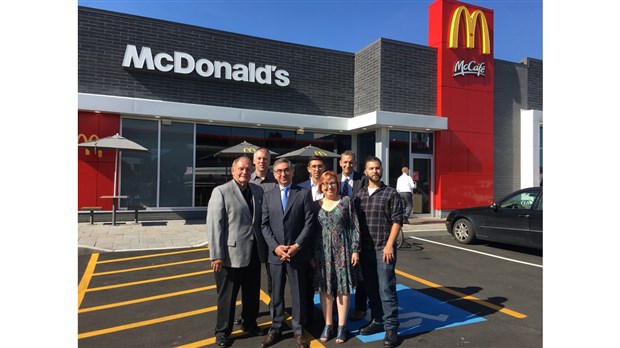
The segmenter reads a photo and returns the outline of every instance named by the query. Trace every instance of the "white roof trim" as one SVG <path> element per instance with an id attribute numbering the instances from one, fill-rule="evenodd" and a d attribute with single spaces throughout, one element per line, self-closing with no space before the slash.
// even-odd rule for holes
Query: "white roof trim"
<path id="1" fill-rule="evenodd" d="M 157 116 L 179 120 L 212 122 L 234 124 L 241 126 L 253 126 L 260 125 L 264 127 L 285 127 L 295 129 L 302 128 L 313 131 L 356 131 L 365 128 L 371 128 L 392 126 L 401 129 L 429 131 L 447 130 L 447 118 L 434 116 L 378 111 L 349 118 L 257 110 L 161 101 L 156 100 L 78 93 L 78 109 L 117 113 L 124 115 Z"/>

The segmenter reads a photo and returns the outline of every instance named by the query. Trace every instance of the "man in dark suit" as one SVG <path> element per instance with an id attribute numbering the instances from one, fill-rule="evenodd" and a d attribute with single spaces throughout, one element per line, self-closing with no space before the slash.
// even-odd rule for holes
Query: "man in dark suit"
<path id="1" fill-rule="evenodd" d="M 354 170 L 356 163 L 356 155 L 351 150 L 347 150 L 341 154 L 339 162 L 342 172 L 338 175 L 338 179 L 341 183 L 341 195 L 352 197 L 359 191 L 359 189 L 367 185 L 368 180 L 366 176 Z"/>
<path id="2" fill-rule="evenodd" d="M 312 192 L 312 197 L 313 201 L 320 200 L 323 196 L 323 194 L 318 192 L 318 188 L 319 182 L 320 177 L 324 171 L 324 164 L 323 159 L 319 156 L 316 155 L 309 158 L 307 166 L 307 170 L 309 174 L 309 179 L 298 184 L 301 188 L 306 188 Z"/>
<path id="3" fill-rule="evenodd" d="M 301 188 L 306 188 L 312 192 L 312 198 L 314 202 L 323 198 L 323 194 L 318 192 L 318 188 L 320 177 L 323 173 L 325 168 L 323 158 L 316 155 L 308 158 L 307 169 L 309 175 L 309 179 L 298 184 Z M 306 313 L 302 325 L 308 325 L 312 322 L 314 315 L 314 294 L 315 294 L 313 281 L 314 271 L 313 265 L 309 265 L 307 274 L 308 278 L 306 292 L 306 294 L 302 302 L 306 309 Z M 314 234 L 321 233 L 321 227 L 317 220 L 314 223 Z M 319 205 L 315 205 L 315 214 L 318 214 Z"/>
<path id="4" fill-rule="evenodd" d="M 364 175 L 354 170 L 356 163 L 356 154 L 350 150 L 346 150 L 341 154 L 339 162 L 342 172 L 338 176 L 338 180 L 341 184 L 341 195 L 352 197 L 363 187 L 367 186 L 368 178 Z M 355 291 L 355 310 L 350 314 L 349 319 L 353 321 L 362 319 L 366 315 L 367 303 L 367 297 L 364 285 L 362 280 L 358 279 L 358 285 Z"/>
<path id="5" fill-rule="evenodd" d="M 312 244 L 314 240 L 312 225 L 315 218 L 312 206 L 313 202 L 310 191 L 293 184 L 294 169 L 288 159 L 280 158 L 274 164 L 274 174 L 279 186 L 264 194 L 262 213 L 262 232 L 268 247 L 268 260 L 272 282 L 271 304 L 272 320 L 272 325 L 266 337 L 261 344 L 262 348 L 270 346 L 279 340 L 281 336 L 285 314 L 284 291 L 288 279 L 292 300 L 292 324 L 296 345 L 301 348 L 308 347 L 308 342 L 304 335 L 301 320 L 305 317 L 307 308 L 301 305 L 305 295 L 307 278 L 306 273 L 312 251 Z"/>
<path id="6" fill-rule="evenodd" d="M 266 333 L 258 327 L 256 320 L 259 312 L 260 290 L 260 264 L 265 261 L 265 243 L 261 231 L 263 191 L 258 185 L 249 183 L 252 167 L 249 158 L 242 156 L 233 161 L 231 169 L 233 180 L 216 187 L 213 191 L 208 204 L 206 225 L 211 261 L 217 289 L 217 319 L 215 327 L 216 345 L 222 347 L 228 346 L 233 326 L 235 304 L 239 290 L 242 289 L 242 305 L 243 330 L 260 336 Z"/>

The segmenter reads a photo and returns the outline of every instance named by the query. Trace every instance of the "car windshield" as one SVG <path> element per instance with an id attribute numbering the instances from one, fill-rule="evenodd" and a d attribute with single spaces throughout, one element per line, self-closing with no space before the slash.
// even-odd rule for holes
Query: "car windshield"
<path id="1" fill-rule="evenodd" d="M 534 192 L 522 192 L 515 195 L 509 197 L 500 203 L 500 208 L 511 209 L 530 209 L 535 200 L 537 194 Z"/>

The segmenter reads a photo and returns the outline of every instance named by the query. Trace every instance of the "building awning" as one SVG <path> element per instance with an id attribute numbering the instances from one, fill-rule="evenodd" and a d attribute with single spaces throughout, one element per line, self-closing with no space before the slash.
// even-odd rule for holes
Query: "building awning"
<path id="1" fill-rule="evenodd" d="M 181 121 L 200 122 L 250 127 L 289 128 L 293 130 L 332 133 L 338 132 L 357 133 L 385 127 L 401 130 L 428 132 L 447 130 L 447 118 L 439 116 L 376 111 L 350 118 L 281 112 L 192 104 L 145 99 L 78 93 L 78 109 L 114 113 L 118 113 L 124 116 L 132 116 L 153 117 Z"/>

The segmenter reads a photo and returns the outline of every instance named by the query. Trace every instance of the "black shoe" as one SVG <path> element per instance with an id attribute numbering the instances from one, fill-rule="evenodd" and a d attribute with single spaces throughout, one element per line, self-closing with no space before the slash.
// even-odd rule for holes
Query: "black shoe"
<path id="1" fill-rule="evenodd" d="M 248 327 L 242 326 L 242 331 L 251 333 L 252 334 L 258 336 L 263 336 L 267 334 L 267 330 L 266 329 L 262 329 L 257 325 L 256 325 Z"/>
<path id="2" fill-rule="evenodd" d="M 229 343 L 228 337 L 224 334 L 222 333 L 218 333 L 216 336 L 216 345 L 219 347 L 228 347 Z"/>
<path id="3" fill-rule="evenodd" d="M 234 321 L 234 325 L 241 325 L 243 323 L 243 319 L 240 317 L 236 318 Z"/>
<path id="4" fill-rule="evenodd" d="M 338 326 L 338 328 L 335 342 L 338 344 L 342 344 L 342 343 L 346 342 L 348 334 L 348 330 L 346 325 L 342 326 Z"/>
<path id="5" fill-rule="evenodd" d="M 373 320 L 368 324 L 360 329 L 359 331 L 361 335 L 369 335 L 380 332 L 384 331 L 384 328 L 383 323 L 378 323 Z"/>
<path id="6" fill-rule="evenodd" d="M 395 347 L 398 342 L 398 337 L 397 330 L 393 329 L 391 330 L 387 330 L 384 339 L 383 344 L 384 342 L 384 347 L 388 347 L 390 348 Z"/>

